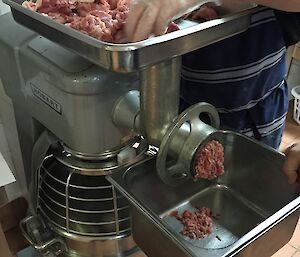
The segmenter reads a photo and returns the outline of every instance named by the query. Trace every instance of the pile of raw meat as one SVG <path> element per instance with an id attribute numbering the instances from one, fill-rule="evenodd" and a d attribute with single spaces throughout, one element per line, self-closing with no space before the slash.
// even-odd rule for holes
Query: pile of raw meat
<path id="1" fill-rule="evenodd" d="M 210 208 L 206 207 L 203 207 L 198 209 L 194 212 L 187 210 L 184 211 L 181 216 L 176 212 L 172 213 L 171 215 L 178 219 L 181 223 L 183 225 L 183 229 L 180 232 L 181 234 L 190 238 L 191 239 L 200 239 L 212 233 L 213 229 L 212 212 Z"/>
<path id="2" fill-rule="evenodd" d="M 38 0 L 35 2 L 28 0 L 23 2 L 23 6 L 34 11 L 36 11 L 58 22 L 82 32 L 100 40 L 108 42 L 121 42 L 124 38 L 123 32 L 122 28 L 123 28 L 128 15 L 130 0 Z"/>
<path id="3" fill-rule="evenodd" d="M 208 3 L 203 5 L 200 8 L 190 13 L 189 13 L 182 17 L 184 19 L 188 19 L 198 21 L 203 21 L 201 22 L 212 20 L 218 18 L 218 15 L 216 11 L 213 7 L 213 6 Z"/>
<path id="4" fill-rule="evenodd" d="M 56 21 L 102 41 L 117 43 L 125 43 L 126 41 L 125 34 L 123 29 L 128 15 L 130 3 L 131 0 L 35 0 L 25 0 L 22 5 L 26 8 L 39 13 Z M 197 12 L 193 12 L 191 16 L 192 19 L 200 20 L 202 19 L 207 20 L 216 18 L 218 16 L 213 9 L 203 5 Z M 176 24 L 172 22 L 167 29 L 167 33 L 178 30 L 180 29 Z"/>
<path id="5" fill-rule="evenodd" d="M 194 166 L 195 179 L 206 179 L 211 180 L 216 178 L 222 174 L 224 173 L 224 148 L 221 143 L 215 140 L 211 140 L 213 141 L 208 142 L 197 154 L 195 159 Z"/>

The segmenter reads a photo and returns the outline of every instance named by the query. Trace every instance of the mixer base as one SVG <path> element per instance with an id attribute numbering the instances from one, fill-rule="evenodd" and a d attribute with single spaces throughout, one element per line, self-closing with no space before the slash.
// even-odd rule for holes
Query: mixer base
<path id="1" fill-rule="evenodd" d="M 110 240 L 102 241 L 98 240 L 85 242 L 81 240 L 75 239 L 74 240 L 67 238 L 65 238 L 68 248 L 68 253 L 61 253 L 60 257 L 141 257 L 144 255 L 139 255 L 140 251 L 133 240 L 132 236 L 128 236 L 119 240 Z"/>
<path id="2" fill-rule="evenodd" d="M 33 250 L 35 249 L 31 246 L 24 249 L 17 253 L 16 257 L 41 257 L 41 256 L 37 251 Z M 126 255 L 126 257 L 147 257 L 139 248 L 135 247 L 130 253 L 128 252 L 129 255 Z M 70 256 L 63 254 L 61 254 L 57 257 L 68 257 Z"/>

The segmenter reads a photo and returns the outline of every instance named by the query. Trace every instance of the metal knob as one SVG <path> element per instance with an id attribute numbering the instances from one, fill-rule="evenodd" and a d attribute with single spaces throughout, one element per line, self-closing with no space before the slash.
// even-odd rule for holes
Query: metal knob
<path id="1" fill-rule="evenodd" d="M 199 103 L 192 106 L 180 114 L 171 125 L 170 125 L 162 139 L 157 158 L 156 166 L 158 174 L 165 184 L 175 186 L 187 180 L 192 178 L 191 164 L 195 154 L 200 145 L 204 142 L 207 137 L 218 129 L 220 122 L 218 113 L 214 106 L 207 103 Z M 199 118 L 201 113 L 207 113 L 211 122 L 211 126 L 204 123 Z"/>

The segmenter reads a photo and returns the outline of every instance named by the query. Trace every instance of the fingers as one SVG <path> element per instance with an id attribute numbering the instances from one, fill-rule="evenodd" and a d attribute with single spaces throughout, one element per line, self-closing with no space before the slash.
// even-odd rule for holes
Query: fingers
<path id="1" fill-rule="evenodd" d="M 179 11 L 181 7 L 178 2 L 179 1 L 169 1 L 169 3 L 164 2 L 164 5 L 160 9 L 155 22 L 153 30 L 153 34 L 157 36 L 165 34 L 167 30 L 168 26 L 172 20 L 173 16 L 177 14 Z M 165 1 L 167 0 L 162 0 Z"/>
<path id="2" fill-rule="evenodd" d="M 285 161 L 282 170 L 283 168 L 283 171 L 287 177 L 288 178 L 288 182 L 291 183 L 291 184 L 296 182 L 298 178 L 298 170 L 300 167 L 300 144 L 298 145 L 292 145 L 285 150 L 287 157 Z"/>
<path id="3" fill-rule="evenodd" d="M 285 175 L 286 175 L 289 183 L 292 184 L 296 182 L 298 178 L 297 169 L 296 170 L 297 166 L 296 167 L 294 163 L 289 163 L 291 162 L 286 161 L 283 167 L 283 171 Z"/>
<path id="4" fill-rule="evenodd" d="M 140 22 L 137 25 L 135 30 L 131 36 L 132 42 L 135 42 L 143 40 L 148 38 L 150 36 L 149 35 L 153 34 L 154 26 L 159 12 L 159 8 L 158 6 L 153 4 L 149 4 L 147 8 L 145 9 L 143 14 L 142 14 Z"/>
<path id="5" fill-rule="evenodd" d="M 157 36 L 162 35 L 166 32 L 168 25 L 171 21 L 171 19 L 168 19 L 166 16 L 159 14 L 155 22 L 153 30 L 153 34 L 155 34 Z"/>
<path id="6" fill-rule="evenodd" d="M 138 0 L 132 2 L 126 25 L 125 26 L 125 31 L 127 38 L 129 42 L 135 42 L 146 39 L 152 34 L 156 35 L 160 35 L 164 34 L 170 21 L 168 13 L 168 9 L 165 8 L 165 4 L 160 2 L 165 0 L 148 1 Z M 169 8 L 172 9 L 172 7 Z"/>
<path id="7" fill-rule="evenodd" d="M 125 32 L 127 37 L 130 42 L 133 42 L 133 38 L 136 30 L 136 28 L 141 19 L 141 17 L 146 9 L 147 9 L 147 3 L 146 3 L 143 1 L 141 1 L 137 2 L 133 1 L 130 7 L 130 11 L 128 17 L 125 27 Z"/>
<path id="8" fill-rule="evenodd" d="M 289 168 L 283 168 L 283 171 L 287 178 L 288 182 L 288 183 L 292 184 L 296 182 L 298 178 L 298 175 L 296 171 L 288 169 Z"/>

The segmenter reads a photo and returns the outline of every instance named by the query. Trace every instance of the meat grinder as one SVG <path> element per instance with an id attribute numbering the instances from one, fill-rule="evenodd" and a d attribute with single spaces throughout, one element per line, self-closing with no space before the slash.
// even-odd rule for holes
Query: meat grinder
<path id="1" fill-rule="evenodd" d="M 194 156 L 203 141 L 218 130 L 219 121 L 217 112 L 213 106 L 205 103 L 196 104 L 179 115 L 178 111 L 179 105 L 181 55 L 240 32 L 249 26 L 249 15 L 254 7 L 246 4 L 240 8 L 224 8 L 224 13 L 233 14 L 223 18 L 201 24 L 182 22 L 182 30 L 134 44 L 117 45 L 100 42 L 96 40 L 48 19 L 21 6 L 21 1 L 5 0 L 12 7 L 12 14 L 0 16 L 0 50 L 1 56 L 0 73 L 6 93 L 12 98 L 29 192 L 30 211 L 32 215 L 22 221 L 21 227 L 26 238 L 42 256 L 52 257 L 61 254 L 65 256 L 90 257 L 132 256 L 139 251 L 132 237 L 131 215 L 128 200 L 107 181 L 106 177 L 140 165 L 143 167 L 150 156 L 154 156 L 157 173 L 163 182 L 172 186 L 184 183 L 190 179 Z M 203 112 L 209 114 L 211 125 L 204 124 L 198 117 Z"/>
<path id="2" fill-rule="evenodd" d="M 0 34 L 1 50 L 1 77 L 6 91 L 13 101 L 19 137 L 29 190 L 29 199 L 32 215 L 20 223 L 26 239 L 44 256 L 50 256 L 62 253 L 68 256 L 88 257 L 128 256 L 136 252 L 137 248 L 131 236 L 131 223 L 128 203 L 122 195 L 106 180 L 105 176 L 119 169 L 124 169 L 142 160 L 149 154 L 156 154 L 156 149 L 151 150 L 151 146 L 159 147 L 167 130 L 178 115 L 180 75 L 180 56 L 142 70 L 126 74 L 118 73 L 101 68 L 51 41 L 15 23 L 10 14 L 1 16 L 1 30 Z M 162 155 L 162 169 L 165 169 L 167 148 L 171 150 L 174 156 L 179 156 L 191 128 L 185 125 L 177 128 L 182 130 L 181 134 L 173 145 L 166 142 L 167 147 Z M 197 107 L 196 117 L 200 111 L 209 111 L 214 118 L 214 125 L 218 126 L 218 116 L 213 106 L 202 104 Z M 193 153 L 181 156 L 188 165 Z M 195 151 L 199 140 L 189 148 Z M 187 111 L 181 125 L 187 120 Z"/>

